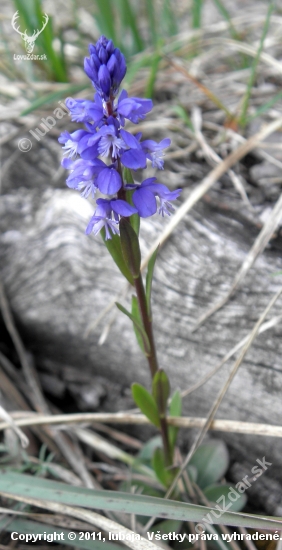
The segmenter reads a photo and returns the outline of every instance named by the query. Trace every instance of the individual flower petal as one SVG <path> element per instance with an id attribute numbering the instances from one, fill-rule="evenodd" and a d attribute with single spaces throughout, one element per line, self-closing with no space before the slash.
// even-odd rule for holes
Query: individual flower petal
<path id="1" fill-rule="evenodd" d="M 148 189 L 140 187 L 133 193 L 132 198 L 133 202 L 137 209 L 140 216 L 144 218 L 149 217 L 156 213 L 157 209 L 157 205 L 154 193 Z"/>
<path id="2" fill-rule="evenodd" d="M 97 185 L 102 194 L 108 195 L 112 195 L 118 192 L 122 185 L 122 181 L 120 175 L 114 167 L 105 167 L 99 174 L 97 178 Z"/>
<path id="3" fill-rule="evenodd" d="M 142 169 L 146 168 L 146 157 L 142 150 L 136 149 L 128 149 L 130 150 L 124 152 L 121 156 L 121 161 L 124 166 L 130 169 L 136 170 L 138 169 Z"/>
<path id="4" fill-rule="evenodd" d="M 121 155 L 121 161 L 124 166 L 131 169 L 136 170 L 140 168 L 146 168 L 146 156 L 142 149 L 142 148 L 138 140 L 131 134 L 121 128 L 120 133 L 126 145 L 126 146 L 130 148 Z"/>
<path id="5" fill-rule="evenodd" d="M 137 209 L 135 208 L 125 201 L 120 199 L 115 199 L 111 201 L 111 206 L 114 212 L 122 216 L 127 217 L 131 216 L 133 214 L 137 213 Z"/>
<path id="6" fill-rule="evenodd" d="M 99 85 L 101 89 L 106 97 L 107 98 L 109 98 L 110 94 L 111 86 L 111 79 L 110 74 L 106 66 L 106 65 L 103 64 L 99 69 L 98 75 L 98 79 Z"/>

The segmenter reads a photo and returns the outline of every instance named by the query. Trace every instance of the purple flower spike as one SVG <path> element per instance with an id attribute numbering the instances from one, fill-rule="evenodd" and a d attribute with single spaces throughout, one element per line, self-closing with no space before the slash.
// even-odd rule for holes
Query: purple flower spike
<path id="1" fill-rule="evenodd" d="M 102 35 L 95 46 L 91 44 L 89 47 L 90 58 L 85 58 L 84 63 L 84 69 L 87 75 L 91 80 L 94 86 L 104 101 L 109 101 L 111 93 L 114 98 L 116 96 L 121 82 L 125 75 L 126 71 L 126 65 L 124 57 L 118 48 L 114 48 L 113 42 Z"/>
<path id="2" fill-rule="evenodd" d="M 93 100 L 67 98 L 66 103 L 73 121 L 84 123 L 85 129 L 76 130 L 72 133 L 63 132 L 58 141 L 63 144 L 64 154 L 70 158 L 63 158 L 62 165 L 71 172 L 66 181 L 68 188 L 79 190 L 85 199 L 90 195 L 94 198 L 97 190 L 108 197 L 96 201 L 96 210 L 87 227 L 87 234 L 92 232 L 96 235 L 104 227 L 106 239 L 111 239 L 113 235 L 119 234 L 119 223 L 122 218 L 137 214 L 145 219 L 158 211 L 162 216 L 171 214 L 174 209 L 170 201 L 176 200 L 180 193 L 180 189 L 171 192 L 165 185 L 157 183 L 156 178 L 147 178 L 140 184 L 132 183 L 131 170 L 146 169 L 148 159 L 154 168 L 162 170 L 164 166 L 164 151 L 170 144 L 168 137 L 159 143 L 152 140 L 141 141 L 143 135 L 139 132 L 134 135 L 124 129 L 126 119 L 136 124 L 144 119 L 153 107 L 152 100 L 134 97 L 129 99 L 127 91 L 123 89 L 117 98 L 120 85 L 126 73 L 126 63 L 123 55 L 106 36 L 101 36 L 95 45 L 89 44 L 89 56 L 84 61 L 84 68 L 96 91 Z M 128 201 L 126 190 L 131 190 L 133 206 Z M 80 157 L 76 161 L 70 160 L 78 155 Z M 99 157 L 106 158 L 104 163 Z"/>

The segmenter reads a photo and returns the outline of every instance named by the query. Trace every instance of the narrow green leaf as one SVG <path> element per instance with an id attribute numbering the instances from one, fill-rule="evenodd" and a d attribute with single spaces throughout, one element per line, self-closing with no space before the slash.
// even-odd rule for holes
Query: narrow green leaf
<path id="1" fill-rule="evenodd" d="M 164 455 L 163 450 L 159 447 L 157 448 L 156 448 L 154 453 L 152 462 L 153 468 L 157 477 L 162 484 L 167 488 L 170 484 L 172 480 L 172 474 L 171 472 L 167 470 L 165 463 Z"/>
<path id="2" fill-rule="evenodd" d="M 135 317 L 127 310 L 120 303 L 116 302 L 116 305 L 120 311 L 130 318 L 130 319 L 133 323 L 135 327 L 139 332 L 143 340 L 145 352 L 145 354 L 149 354 L 150 352 L 150 344 L 146 333 L 142 325 L 140 325 Z"/>
<path id="3" fill-rule="evenodd" d="M 255 113 L 247 118 L 246 123 L 247 124 L 251 121 L 259 116 L 260 116 L 270 109 L 274 104 L 282 98 L 282 92 L 279 92 L 274 96 L 267 102 L 255 111 Z"/>
<path id="4" fill-rule="evenodd" d="M 173 110 L 183 121 L 190 129 L 194 134 L 195 131 L 192 122 L 185 109 L 180 105 L 175 105 L 173 108 Z"/>
<path id="5" fill-rule="evenodd" d="M 158 410 L 161 417 L 166 416 L 166 411 L 167 403 L 170 392 L 170 386 L 168 377 L 163 369 L 159 369 L 154 376 L 152 384 L 152 391 L 154 399 L 157 405 Z"/>
<path id="6" fill-rule="evenodd" d="M 158 411 L 156 403 L 153 397 L 146 388 L 139 384 L 135 383 L 132 386 L 132 393 L 134 401 L 143 413 L 155 426 L 159 427 L 160 423 Z"/>
<path id="7" fill-rule="evenodd" d="M 142 320 L 141 318 L 137 297 L 134 295 L 132 295 L 132 303 L 131 312 L 132 316 L 135 320 L 135 321 L 139 326 L 143 326 Z M 135 333 L 137 341 L 143 353 L 146 354 L 146 353 L 142 336 L 140 332 L 137 328 L 135 323 L 133 323 Z"/>
<path id="8" fill-rule="evenodd" d="M 143 445 L 142 448 L 138 454 L 138 459 L 143 462 L 146 463 L 151 463 L 152 459 L 154 453 L 156 448 L 162 446 L 162 439 L 160 435 L 157 435 L 152 438 Z"/>
<path id="9" fill-rule="evenodd" d="M 138 237 L 136 233 L 127 218 L 121 218 L 119 226 L 120 228 L 120 241 L 122 253 L 125 263 L 134 278 L 138 278 L 140 274 L 141 254 Z"/>
<path id="10" fill-rule="evenodd" d="M 114 15 L 112 1 L 110 0 L 95 0 L 96 5 L 99 10 L 100 17 L 97 17 L 97 22 L 100 27 L 100 29 L 107 37 L 112 39 L 117 47 L 116 23 L 115 25 L 116 19 Z"/>
<path id="11" fill-rule="evenodd" d="M 52 93 L 38 97 L 35 101 L 32 102 L 30 106 L 21 112 L 20 116 L 25 116 L 42 106 L 52 103 L 63 98 L 63 99 L 67 97 L 71 94 L 76 93 L 85 89 L 89 87 L 89 83 L 87 83 L 76 85 L 72 84 L 62 89 Z M 60 105 L 56 106 L 60 108 Z"/>
<path id="12" fill-rule="evenodd" d="M 38 504 L 44 508 L 44 501 L 60 502 L 64 504 L 97 510 L 108 510 L 147 516 L 154 516 L 166 519 L 200 522 L 207 512 L 211 513 L 213 509 L 193 504 L 140 495 L 105 490 L 101 491 L 80 487 L 74 487 L 63 483 L 22 474 L 11 472 L 7 469 L 0 469 L 0 493 L 24 499 L 30 497 L 38 500 Z M 218 518 L 218 510 L 214 509 L 215 514 L 212 518 L 214 524 L 220 524 L 247 527 L 255 529 L 263 529 L 282 530 L 282 519 L 280 518 L 240 513 L 225 512 Z"/>
<path id="13" fill-rule="evenodd" d="M 133 11 L 129 0 L 119 0 L 119 12 L 123 20 L 124 25 L 125 29 L 123 30 L 129 29 L 131 33 L 134 44 L 135 53 L 143 51 L 144 47 L 143 41 L 140 33 L 136 24 L 137 19 L 136 15 Z M 122 36 L 124 37 L 125 32 Z"/>
<path id="14" fill-rule="evenodd" d="M 171 2 L 170 0 L 164 0 L 163 4 L 163 8 L 161 17 L 164 29 L 165 29 L 165 32 L 169 37 L 178 33 L 178 28 L 177 21 L 175 16 L 174 7 Z"/>
<path id="15" fill-rule="evenodd" d="M 201 23 L 202 9 L 203 0 L 192 0 L 192 26 L 194 29 L 199 28 L 201 27 Z"/>
<path id="16" fill-rule="evenodd" d="M 134 280 L 131 273 L 124 260 L 121 247 L 120 238 L 118 235 L 112 235 L 112 239 L 105 239 L 105 230 L 106 229 L 102 228 L 101 232 L 100 232 L 106 246 L 114 261 L 121 272 L 130 284 L 134 286 Z"/>
<path id="17" fill-rule="evenodd" d="M 258 49 L 251 68 L 251 72 L 249 80 L 243 100 L 242 105 L 242 109 L 241 114 L 239 118 L 239 124 L 244 127 L 245 127 L 247 119 L 247 113 L 250 99 L 253 86 L 255 80 L 256 74 L 257 69 L 264 43 L 269 27 L 271 14 L 273 10 L 275 2 L 273 0 L 269 5 L 266 17 L 264 24 L 263 30 Z"/>
<path id="18" fill-rule="evenodd" d="M 169 406 L 169 415 L 175 417 L 180 417 L 182 413 L 182 399 L 179 390 L 176 390 L 173 395 Z M 175 426 L 169 426 L 168 430 L 169 432 L 169 438 L 170 446 L 173 452 L 176 443 L 178 432 L 179 429 Z"/>
<path id="19" fill-rule="evenodd" d="M 170 401 L 169 410 L 169 415 L 175 417 L 180 417 L 182 413 L 182 399 L 181 394 L 179 390 L 176 390 L 173 395 Z"/>
<path id="20" fill-rule="evenodd" d="M 157 52 L 152 56 L 151 67 L 148 80 L 146 84 L 145 93 L 145 97 L 149 98 L 153 98 L 154 94 L 154 88 L 158 70 L 159 64 L 162 58 L 162 56 Z"/>
<path id="21" fill-rule="evenodd" d="M 151 256 L 149 261 L 148 264 L 146 280 L 146 296 L 147 308 L 149 316 L 150 317 L 152 316 L 151 307 L 151 296 L 152 284 L 154 268 L 157 256 L 159 250 L 159 246 L 158 246 Z"/>
<path id="22" fill-rule="evenodd" d="M 240 35 L 237 32 L 232 22 L 231 16 L 230 15 L 228 11 L 224 5 L 221 1 L 222 0 L 213 0 L 219 12 L 229 24 L 231 33 L 231 35 L 235 40 L 239 40 L 240 39 Z"/>
<path id="23" fill-rule="evenodd" d="M 206 487 L 220 480 L 226 472 L 229 464 L 229 457 L 227 447 L 223 441 L 214 439 L 209 441 L 198 448 L 190 461 L 190 465 L 194 465 L 198 471 L 197 482 L 200 488 L 204 489 Z"/>
<path id="24" fill-rule="evenodd" d="M 151 43 L 156 45 L 158 36 L 158 34 L 156 26 L 155 14 L 155 10 L 154 8 L 155 4 L 156 3 L 151 0 L 145 0 L 149 24 L 149 26 L 151 34 Z"/>

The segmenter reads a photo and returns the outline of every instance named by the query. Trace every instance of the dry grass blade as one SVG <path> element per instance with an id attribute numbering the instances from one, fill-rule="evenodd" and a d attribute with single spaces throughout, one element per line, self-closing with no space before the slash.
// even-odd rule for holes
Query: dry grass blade
<path id="1" fill-rule="evenodd" d="M 0 417 L 7 422 L 9 426 L 16 434 L 19 437 L 22 447 L 25 448 L 29 445 L 29 440 L 28 438 L 18 426 L 17 426 L 12 418 L 2 406 L 0 404 Z"/>
<path id="2" fill-rule="evenodd" d="M 261 254 L 267 245 L 278 225 L 281 219 L 282 213 L 282 193 L 271 214 L 265 223 L 253 245 L 248 254 L 232 284 L 231 288 L 224 298 L 221 300 L 201 316 L 193 330 L 195 330 L 202 324 L 212 315 L 226 304 L 226 303 L 234 293 L 254 263 L 259 254 Z"/>
<path id="3" fill-rule="evenodd" d="M 199 388 L 209 380 L 213 375 L 217 373 L 220 369 L 236 352 L 240 350 L 247 341 L 248 337 L 245 337 L 229 351 L 219 363 L 206 375 L 195 384 L 191 387 L 181 393 L 182 397 L 185 397 Z M 282 315 L 274 317 L 262 325 L 259 330 L 259 334 L 264 332 L 277 325 L 282 319 Z"/>
<path id="4" fill-rule="evenodd" d="M 10 495 L 9 493 L 1 492 L 2 495 L 20 502 L 24 502 L 27 504 L 52 511 L 61 514 L 76 518 L 100 528 L 105 531 L 116 534 L 123 534 L 126 536 L 132 536 L 133 532 L 119 524 L 94 512 L 79 508 L 75 508 L 71 506 L 59 504 L 59 503 L 15 495 Z M 141 536 L 140 535 L 140 540 L 124 540 L 123 543 L 134 550 L 159 550 L 159 547 L 150 541 Z"/>
<path id="5" fill-rule="evenodd" d="M 179 479 L 194 453 L 201 443 L 205 435 L 209 429 L 216 413 L 228 389 L 240 366 L 246 354 L 257 335 L 260 327 L 263 323 L 267 315 L 282 293 L 282 287 L 271 300 L 262 314 L 249 336 L 238 358 L 235 362 L 226 382 L 220 391 L 218 396 L 213 406 L 203 427 L 199 433 L 188 454 L 180 470 L 170 488 L 166 496 L 168 498 L 171 494 Z"/>
<path id="6" fill-rule="evenodd" d="M 16 328 L 10 308 L 1 281 L 0 282 L 0 308 L 2 312 L 4 322 L 14 344 L 27 382 L 31 390 L 33 399 L 36 403 L 36 409 L 39 411 L 45 412 L 45 402 L 43 398 L 35 371 L 28 360 L 26 352 L 21 338 Z"/>
<path id="7" fill-rule="evenodd" d="M 221 45 L 225 44 L 236 51 L 240 52 L 245 53 L 253 57 L 256 57 L 257 53 L 256 47 L 250 45 L 245 43 L 230 39 L 226 38 L 221 38 Z M 274 67 L 279 73 L 282 73 L 282 63 L 277 60 L 269 54 L 262 52 L 260 55 L 260 60 L 265 62 L 267 64 Z"/>
<path id="8" fill-rule="evenodd" d="M 267 125 L 241 145 L 229 155 L 205 177 L 195 190 L 193 190 L 187 199 L 180 207 L 170 221 L 161 235 L 152 245 L 146 257 L 141 264 L 141 269 L 144 269 L 148 263 L 148 261 L 158 245 L 162 246 L 187 213 L 203 196 L 219 178 L 237 162 L 245 156 L 262 141 L 282 126 L 282 117 L 279 118 Z"/>
<path id="9" fill-rule="evenodd" d="M 180 60 L 176 61 L 168 57 L 167 58 L 168 62 L 178 71 L 182 73 L 185 77 L 192 81 L 219 109 L 224 111 L 230 121 L 233 117 L 232 114 L 218 98 L 212 91 L 196 79 L 180 62 Z"/>
<path id="10" fill-rule="evenodd" d="M 66 429 L 67 424 L 87 423 L 96 422 L 115 424 L 144 425 L 151 423 L 146 416 L 141 414 L 117 413 L 82 413 L 59 415 L 45 416 L 32 413 L 26 416 L 26 413 L 17 413 L 11 414 L 16 425 L 21 427 L 28 426 L 36 426 L 48 424 L 55 425 L 61 425 L 57 427 L 61 429 Z M 273 425 L 254 423 L 225 420 L 214 420 L 210 426 L 210 430 L 246 434 L 251 434 L 275 437 L 282 437 L 282 427 Z M 184 417 L 168 417 L 167 419 L 169 424 L 182 428 L 202 428 L 206 422 L 206 418 Z M 5 422 L 0 424 L 0 431 L 10 426 Z"/>
<path id="11" fill-rule="evenodd" d="M 22 368 L 28 385 L 31 391 L 30 399 L 37 411 L 47 414 L 51 413 L 50 412 L 40 388 L 40 384 L 35 369 L 32 364 L 28 359 L 22 340 L 16 328 L 8 302 L 5 295 L 4 289 L 0 280 L 0 306 L 5 324 L 14 344 L 19 357 Z M 63 434 L 59 434 L 47 428 L 47 434 L 53 438 L 58 448 L 76 473 L 81 477 L 86 486 L 92 488 L 97 486 L 95 481 L 85 466 L 84 461 L 84 457 L 78 445 L 71 443 Z"/>
<path id="12" fill-rule="evenodd" d="M 101 452 L 107 456 L 114 460 L 119 460 L 126 463 L 132 463 L 133 459 L 129 454 L 123 451 L 118 447 L 110 443 L 105 439 L 100 436 L 94 432 L 86 429 L 76 428 L 75 433 L 80 440 L 97 451 Z"/>
<path id="13" fill-rule="evenodd" d="M 191 119 L 195 130 L 195 136 L 203 151 L 207 159 L 211 159 L 213 161 L 217 164 L 222 162 L 222 158 L 213 150 L 207 142 L 201 130 L 202 122 L 202 118 L 200 109 L 198 107 L 194 107 L 192 113 Z M 236 190 L 240 195 L 243 201 L 246 205 L 250 207 L 251 205 L 245 190 L 238 176 L 233 170 L 229 169 L 227 172 Z"/>

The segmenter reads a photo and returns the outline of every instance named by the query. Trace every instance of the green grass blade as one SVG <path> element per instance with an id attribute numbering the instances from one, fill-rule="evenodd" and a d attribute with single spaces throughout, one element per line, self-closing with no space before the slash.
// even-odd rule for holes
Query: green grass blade
<path id="1" fill-rule="evenodd" d="M 119 235 L 115 234 L 109 239 L 105 239 L 105 228 L 102 228 L 101 233 L 102 238 L 105 244 L 115 263 L 121 272 L 130 284 L 134 287 L 134 280 L 131 273 L 126 264 L 123 257 Z"/>
<path id="2" fill-rule="evenodd" d="M 193 0 L 192 7 L 192 28 L 196 29 L 197 28 L 201 28 L 202 10 L 203 4 L 203 0 Z"/>
<path id="3" fill-rule="evenodd" d="M 145 0 L 146 4 L 148 19 L 149 26 L 151 35 L 151 43 L 155 45 L 157 44 L 158 36 L 158 34 L 156 24 L 155 7 L 154 9 L 155 3 L 151 0 Z"/>
<path id="4" fill-rule="evenodd" d="M 154 269 L 157 256 L 157 255 L 159 251 L 159 246 L 158 246 L 153 253 L 149 260 L 148 265 L 146 279 L 146 295 L 147 309 L 150 317 L 150 319 L 152 315 L 151 308 L 151 297 L 152 285 Z"/>
<path id="5" fill-rule="evenodd" d="M 132 295 L 131 310 L 132 317 L 134 317 L 139 325 L 142 326 L 142 319 L 140 313 L 137 297 L 134 295 Z M 145 351 L 144 344 L 142 336 L 139 331 L 136 327 L 134 323 L 133 324 L 135 334 L 137 341 L 142 352 L 145 354 Z"/>
<path id="6" fill-rule="evenodd" d="M 83 84 L 74 84 L 70 85 L 65 88 L 37 98 L 30 106 L 20 113 L 20 116 L 25 116 L 44 105 L 50 104 L 63 98 L 63 99 L 67 98 L 71 94 L 76 93 L 85 89 L 89 87 L 88 83 Z"/>
<path id="7" fill-rule="evenodd" d="M 150 345 L 148 337 L 145 331 L 143 326 L 139 323 L 137 318 L 132 315 L 132 313 L 127 310 L 120 303 L 116 302 L 116 305 L 119 310 L 123 313 L 131 320 L 135 327 L 139 332 L 143 340 L 144 344 L 145 353 L 149 354 L 150 352 Z"/>
<path id="8" fill-rule="evenodd" d="M 185 109 L 180 105 L 174 105 L 173 107 L 173 111 L 178 115 L 194 134 L 195 131 L 192 122 Z"/>
<path id="9" fill-rule="evenodd" d="M 137 17 L 132 8 L 129 0 L 119 0 L 119 12 L 123 21 L 124 27 L 130 30 L 132 37 L 134 45 L 134 53 L 142 51 L 144 48 L 144 46 L 142 38 L 136 23 Z"/>
<path id="10" fill-rule="evenodd" d="M 157 51 L 153 56 L 151 62 L 151 69 L 148 81 L 146 86 L 145 93 L 145 97 L 150 98 L 152 98 L 154 94 L 154 88 L 158 70 L 159 64 L 162 58 L 162 57 Z"/>
<path id="11" fill-rule="evenodd" d="M 164 0 L 163 4 L 163 8 L 161 16 L 162 28 L 164 28 L 165 34 L 169 36 L 172 36 L 178 33 L 178 28 L 177 21 L 175 15 L 173 6 L 171 2 L 171 0 Z"/>
<path id="12" fill-rule="evenodd" d="M 99 15 L 100 16 L 96 17 L 98 25 L 100 28 L 101 32 L 107 36 L 107 38 L 111 38 L 114 42 L 116 46 L 118 42 L 117 40 L 115 20 L 116 20 L 113 10 L 113 5 L 111 0 L 95 0 L 95 3 L 99 11 Z"/>
<path id="13" fill-rule="evenodd" d="M 230 15 L 228 11 L 224 5 L 221 1 L 222 0 L 213 0 L 219 12 L 228 23 L 229 23 L 231 35 L 234 39 L 238 40 L 240 39 L 240 35 L 237 32 L 232 22 Z"/>
<path id="14" fill-rule="evenodd" d="M 259 46 L 251 68 L 251 73 L 250 77 L 242 104 L 242 109 L 241 114 L 239 118 L 239 124 L 243 127 L 245 127 L 247 119 L 247 112 L 249 104 L 252 88 L 255 80 L 256 74 L 257 69 L 264 43 L 268 31 L 270 20 L 271 14 L 273 10 L 275 1 L 272 1 L 269 6 L 261 37 Z"/>
<path id="15" fill-rule="evenodd" d="M 211 513 L 213 509 L 202 506 L 141 495 L 135 495 L 111 491 L 100 491 L 79 487 L 73 487 L 63 483 L 12 472 L 2 469 L 0 475 L 0 493 L 16 497 L 30 497 L 39 500 L 43 508 L 45 500 L 92 509 L 108 510 L 147 516 L 154 516 L 167 519 L 174 519 L 184 521 L 201 521 L 207 512 Z M 231 526 L 239 526 L 263 529 L 282 530 L 282 519 L 249 514 L 225 512 L 218 518 L 218 510 L 214 510 L 217 517 L 212 515 L 213 524 L 225 524 Z"/>
<path id="16" fill-rule="evenodd" d="M 277 94 L 266 103 L 256 110 L 256 111 L 253 115 L 248 117 L 246 122 L 247 124 L 252 120 L 263 114 L 267 111 L 278 101 L 282 98 L 282 92 L 280 92 Z"/>

